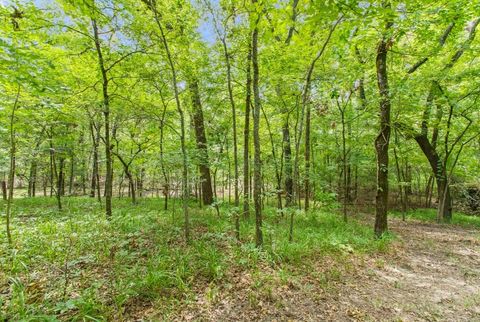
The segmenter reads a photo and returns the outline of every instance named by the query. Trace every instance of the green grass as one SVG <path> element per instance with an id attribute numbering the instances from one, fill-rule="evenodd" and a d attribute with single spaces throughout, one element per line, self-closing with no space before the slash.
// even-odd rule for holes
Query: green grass
<path id="1" fill-rule="evenodd" d="M 385 251 L 390 238 L 374 241 L 371 228 L 354 221 L 345 224 L 339 215 L 319 210 L 295 213 L 294 242 L 288 242 L 288 218 L 279 214 L 273 207 L 264 210 L 264 249 L 256 248 L 254 242 L 254 217 L 241 223 L 242 243 L 236 243 L 233 232 L 232 208 L 225 204 L 221 205 L 221 217 L 210 207 L 200 208 L 192 201 L 190 209 L 193 241 L 188 245 L 183 242 L 183 218 L 179 201 L 176 202 L 176 210 L 163 211 L 163 202 L 158 199 L 141 199 L 138 205 L 132 205 L 128 199 L 115 199 L 112 221 L 106 220 L 101 206 L 95 200 L 84 197 L 64 197 L 64 211 L 57 211 L 54 198 L 24 198 L 15 200 L 12 223 L 13 247 L 8 247 L 4 233 L 4 216 L 1 221 L 2 237 L 0 244 L 0 320 L 31 321 L 82 320 L 120 320 L 133 314 L 138 307 L 154 306 L 166 320 L 178 304 L 187 303 L 195 297 L 195 286 L 208 285 L 210 298 L 214 298 L 218 286 L 228 282 L 227 274 L 231 270 L 249 271 L 261 281 L 268 277 L 261 274 L 261 269 L 267 265 L 275 269 L 285 279 L 297 268 L 319 260 L 319 256 L 334 255 L 340 258 L 352 254 Z"/>
<path id="2" fill-rule="evenodd" d="M 437 209 L 420 208 L 422 209 L 415 209 L 407 211 L 406 215 L 406 219 L 414 219 L 427 222 L 435 222 L 437 218 Z M 473 227 L 480 228 L 480 216 L 467 215 L 459 212 L 454 211 L 451 222 L 451 224 L 456 225 L 467 227 Z M 399 211 L 395 211 L 390 213 L 396 217 L 401 217 L 402 213 Z"/>

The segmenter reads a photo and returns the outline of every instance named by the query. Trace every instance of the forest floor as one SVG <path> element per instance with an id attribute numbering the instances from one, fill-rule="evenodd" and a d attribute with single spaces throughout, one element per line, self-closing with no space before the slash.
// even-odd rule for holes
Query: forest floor
<path id="1" fill-rule="evenodd" d="M 439 224 L 409 219 L 405 222 L 395 218 L 390 221 L 390 228 L 398 237 L 387 253 L 360 255 L 351 254 L 346 258 L 322 258 L 314 264 L 307 263 L 296 272 L 288 283 L 276 283 L 277 273 L 265 266 L 264 273 L 270 276 L 270 281 L 252 286 L 252 276 L 232 273 L 229 286 L 215 294 L 216 301 L 211 301 L 212 291 L 208 286 L 198 300 L 185 308 L 179 315 L 185 320 L 233 321 L 244 320 L 289 321 L 480 321 L 480 229 Z"/>
<path id="2" fill-rule="evenodd" d="M 192 242 L 188 244 L 184 242 L 182 217 L 175 200 L 168 211 L 163 211 L 163 200 L 147 197 L 134 205 L 127 199 L 115 199 L 112 220 L 105 219 L 102 206 L 94 199 L 85 197 L 64 197 L 62 211 L 57 211 L 55 199 L 47 198 L 16 198 L 12 223 L 13 245 L 0 242 L 0 321 L 305 321 L 480 321 L 480 217 L 455 214 L 452 224 L 435 224 L 435 209 L 410 210 L 404 223 L 394 211 L 389 217 L 391 233 L 378 240 L 373 239 L 372 215 L 357 215 L 344 222 L 335 205 L 323 205 L 306 213 L 301 211 L 295 212 L 293 242 L 289 241 L 289 217 L 270 206 L 264 208 L 264 246 L 260 249 L 255 247 L 254 236 L 255 221 L 253 217 L 240 223 L 241 244 L 234 239 L 231 206 L 222 203 L 219 214 L 213 207 L 198 208 L 193 201 L 190 205 Z M 5 225 L 0 216 L 0 228 Z"/>

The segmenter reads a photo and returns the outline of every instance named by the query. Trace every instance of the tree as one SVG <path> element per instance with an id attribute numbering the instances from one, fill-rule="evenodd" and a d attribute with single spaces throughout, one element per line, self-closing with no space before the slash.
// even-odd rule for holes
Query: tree
<path id="1" fill-rule="evenodd" d="M 377 49 L 376 63 L 377 77 L 380 99 L 380 109 L 379 113 L 380 129 L 379 133 L 375 140 L 375 147 L 377 158 L 377 188 L 375 208 L 375 225 L 374 230 L 377 238 L 381 237 L 388 229 L 387 219 L 389 188 L 388 183 L 389 151 L 389 144 L 391 128 L 390 119 L 391 107 L 389 86 L 388 82 L 387 61 L 388 51 L 392 41 L 391 36 L 388 35 L 394 23 L 387 20 L 385 28 L 385 33 L 379 43 Z M 389 2 L 382 5 L 388 10 L 390 6 Z"/>
<path id="2" fill-rule="evenodd" d="M 261 247 L 263 244 L 262 219 L 262 202 L 261 197 L 262 191 L 261 184 L 261 161 L 260 138 L 259 134 L 260 128 L 260 111 L 261 107 L 259 87 L 259 76 L 258 53 L 258 34 L 259 32 L 258 25 L 260 18 L 260 14 L 250 16 L 253 27 L 252 38 L 252 57 L 253 79 L 252 85 L 254 97 L 253 126 L 254 158 L 254 185 L 253 194 L 255 210 L 256 226 L 256 243 L 257 247 Z M 255 9 L 258 10 L 256 0 L 252 0 L 252 3 Z"/>

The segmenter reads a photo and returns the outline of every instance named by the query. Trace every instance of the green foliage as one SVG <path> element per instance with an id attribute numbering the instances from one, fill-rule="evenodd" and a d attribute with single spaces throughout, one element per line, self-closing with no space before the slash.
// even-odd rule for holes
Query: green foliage
<path id="1" fill-rule="evenodd" d="M 2 243 L 0 250 L 0 285 L 5 296 L 2 303 L 3 318 L 18 320 L 105 320 L 127 314 L 136 301 L 160 301 L 163 308 L 168 309 L 174 302 L 187 300 L 198 285 L 225 283 L 230 271 L 239 269 L 246 272 L 254 272 L 264 265 L 276 267 L 281 270 L 290 270 L 307 261 L 316 261 L 323 256 L 383 251 L 387 241 L 374 241 L 371 229 L 353 220 L 346 224 L 337 214 L 315 210 L 305 214 L 301 212 L 295 215 L 295 231 L 293 243 L 288 242 L 288 221 L 277 214 L 273 208 L 266 208 L 266 244 L 264 249 L 257 249 L 252 239 L 253 221 L 242 222 L 241 231 L 242 243 L 238 244 L 232 236 L 232 219 L 227 215 L 230 209 L 223 205 L 220 218 L 215 212 L 192 208 L 194 239 L 190 245 L 185 245 L 182 236 L 182 220 L 171 223 L 171 211 L 162 211 L 162 201 L 158 199 L 143 199 L 134 207 L 125 199 L 115 200 L 115 211 L 111 222 L 104 219 L 102 208 L 95 199 L 80 197 L 66 197 L 64 202 L 65 208 L 61 213 L 56 209 L 52 198 L 25 198 L 16 200 L 13 236 L 14 242 L 13 249 Z"/>
<path id="2" fill-rule="evenodd" d="M 428 209 L 420 209 L 408 210 L 406 214 L 406 219 L 412 219 L 429 222 L 433 222 L 437 221 L 437 215 L 435 209 Z M 467 227 L 471 227 L 480 228 L 480 216 L 470 215 L 465 214 L 458 212 L 452 217 L 451 224 L 456 225 Z M 397 217 L 401 217 L 402 213 L 398 211 L 395 211 L 391 213 Z"/>

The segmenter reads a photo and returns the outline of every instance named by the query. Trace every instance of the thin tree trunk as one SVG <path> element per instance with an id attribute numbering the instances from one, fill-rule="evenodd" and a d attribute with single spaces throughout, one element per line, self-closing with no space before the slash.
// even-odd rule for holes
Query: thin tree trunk
<path id="1" fill-rule="evenodd" d="M 70 166 L 69 185 L 69 195 L 71 195 L 73 194 L 74 182 L 75 164 L 75 156 L 73 152 L 73 150 L 70 156 Z"/>
<path id="2" fill-rule="evenodd" d="M 8 196 L 6 208 L 6 232 L 8 244 L 11 245 L 12 243 L 12 239 L 10 225 L 11 209 L 13 201 L 14 184 L 14 180 L 16 167 L 16 151 L 15 128 L 15 114 L 18 104 L 20 93 L 20 85 L 18 85 L 18 88 L 15 101 L 10 116 L 10 151 L 9 155 L 10 159 L 10 165 L 8 179 Z"/>
<path id="3" fill-rule="evenodd" d="M 394 154 L 395 162 L 396 167 L 397 179 L 399 186 L 400 201 L 402 206 L 402 220 L 405 221 L 406 211 L 407 209 L 405 200 L 404 195 L 404 190 L 402 186 L 402 180 L 399 162 L 396 148 L 395 146 L 393 150 Z"/>
<path id="4" fill-rule="evenodd" d="M 177 73 L 163 28 L 162 23 L 161 25 L 159 14 L 157 10 L 155 2 L 146 2 L 150 10 L 153 12 L 155 21 L 159 29 L 163 46 L 166 53 L 172 79 L 171 80 L 174 91 L 175 101 L 180 120 L 181 131 L 180 136 L 183 168 L 182 171 L 182 193 L 184 220 L 184 229 L 185 237 L 187 244 L 190 240 L 190 222 L 188 210 L 188 165 L 185 138 L 185 118 L 183 110 L 181 106 L 177 78 Z"/>
<path id="5" fill-rule="evenodd" d="M 273 135 L 271 128 L 270 123 L 266 114 L 262 106 L 261 109 L 264 116 L 268 131 L 270 140 L 272 154 L 275 171 L 276 183 L 276 187 L 275 187 L 277 199 L 277 207 L 278 209 L 282 209 L 282 203 L 281 186 L 282 186 L 281 182 L 282 180 L 281 175 L 281 171 L 278 165 L 278 160 L 276 156 L 274 140 Z"/>
<path id="6" fill-rule="evenodd" d="M 347 171 L 347 166 L 348 162 L 347 158 L 346 139 L 345 107 L 340 107 L 337 101 L 340 112 L 341 117 L 342 133 L 342 148 L 343 180 L 343 218 L 346 223 L 347 221 L 347 212 L 348 194 Z"/>
<path id="7" fill-rule="evenodd" d="M 93 149 L 92 171 L 91 183 L 90 190 L 90 197 L 94 198 L 95 196 L 96 185 L 99 185 L 99 182 L 97 181 L 98 175 L 98 137 L 95 133 L 94 129 L 95 127 L 93 121 L 91 121 L 90 124 L 90 129 L 92 141 Z"/>
<path id="8" fill-rule="evenodd" d="M 97 24 L 95 19 L 92 19 L 92 25 L 94 33 L 94 37 L 100 71 L 102 76 L 102 83 L 104 124 L 105 128 L 104 133 L 105 150 L 106 160 L 105 192 L 106 215 L 107 219 L 110 219 L 112 214 L 112 190 L 113 172 L 111 147 L 110 138 L 110 99 L 108 90 L 109 88 L 109 80 L 106 68 L 104 64 L 104 60 L 100 42 L 99 34 Z"/>
<path id="9" fill-rule="evenodd" d="M 233 89 L 231 72 L 231 68 L 230 57 L 228 52 L 227 45 L 225 37 L 221 37 L 224 53 L 225 61 L 227 69 L 227 85 L 232 114 L 232 122 L 233 144 L 234 166 L 234 203 L 235 207 L 239 207 L 239 180 L 238 157 L 237 134 L 236 117 L 236 108 L 233 93 Z M 237 233 L 239 228 L 239 223 L 237 218 L 236 220 L 236 227 Z"/>
<path id="10" fill-rule="evenodd" d="M 310 135 L 311 113 L 311 108 L 309 104 L 306 108 L 306 113 L 305 136 L 305 149 L 304 153 L 305 161 L 305 197 L 304 208 L 306 212 L 309 208 L 310 188 L 310 177 L 309 179 L 310 173 Z"/>
<path id="11" fill-rule="evenodd" d="M 288 115 L 282 130 L 283 134 L 283 147 L 284 151 L 285 169 L 285 190 L 286 196 L 285 195 L 286 204 L 286 208 L 290 207 L 293 203 L 293 184 L 292 163 L 291 148 L 290 135 L 288 119 Z"/>
<path id="12" fill-rule="evenodd" d="M 165 168 L 164 153 L 164 127 L 165 119 L 166 115 L 167 105 L 164 100 L 163 95 L 160 94 L 164 109 L 163 109 L 160 127 L 160 161 L 161 169 L 164 179 L 163 189 L 164 199 L 164 210 L 168 210 L 169 188 L 169 179 Z"/>
<path id="13" fill-rule="evenodd" d="M 28 195 L 30 197 L 35 197 L 36 192 L 36 188 L 37 168 L 37 162 L 36 160 L 32 160 L 30 170 L 29 178 Z"/>
<path id="14" fill-rule="evenodd" d="M 251 63 L 252 55 L 251 42 L 249 45 L 247 60 L 246 83 L 245 115 L 244 134 L 244 140 L 243 173 L 243 215 L 245 219 L 248 219 L 250 215 L 249 207 L 250 191 L 250 184 L 249 164 L 250 160 L 249 153 L 250 120 L 251 93 Z"/>

